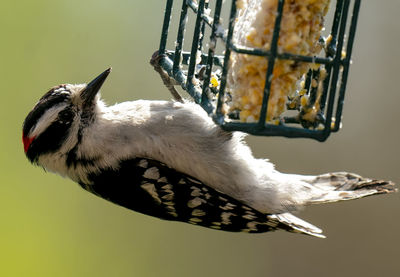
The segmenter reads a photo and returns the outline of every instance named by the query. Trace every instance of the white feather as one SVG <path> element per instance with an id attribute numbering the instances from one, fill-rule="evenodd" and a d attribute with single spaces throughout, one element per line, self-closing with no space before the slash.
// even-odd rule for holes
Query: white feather
<path id="1" fill-rule="evenodd" d="M 63 110 L 64 110 L 67 105 L 65 103 L 61 103 L 57 105 L 48 109 L 42 116 L 40 120 L 38 121 L 36 125 L 34 125 L 27 135 L 30 137 L 36 137 L 47 129 L 52 122 L 57 118 L 59 112 Z"/>
<path id="2" fill-rule="evenodd" d="M 77 148 L 77 158 L 97 160 L 95 165 L 80 165 L 73 167 L 66 167 L 66 155 L 77 143 L 77 136 L 80 119 L 78 115 L 72 127 L 66 142 L 57 153 L 46 154 L 39 157 L 39 163 L 47 169 L 69 177 L 75 181 L 87 183 L 88 173 L 99 173 L 101 169 L 106 167 L 118 169 L 120 161 L 138 157 L 154 159 L 164 163 L 168 166 L 198 179 L 207 185 L 240 201 L 264 213 L 283 213 L 297 209 L 306 204 L 329 202 L 357 198 L 376 193 L 378 191 L 361 193 L 348 192 L 345 196 L 338 192 L 331 192 L 332 188 L 325 189 L 312 182 L 316 177 L 279 173 L 268 160 L 254 158 L 250 149 L 243 140 L 243 134 L 239 133 L 230 134 L 221 130 L 198 104 L 190 103 L 182 103 L 167 101 L 151 101 L 141 100 L 121 103 L 108 107 L 98 97 L 96 99 L 95 120 L 82 130 L 82 139 Z M 79 92 L 84 85 L 69 85 L 74 99 L 74 103 L 79 106 Z M 49 110 L 41 121 L 51 120 L 54 113 L 61 108 L 57 107 Z M 41 126 L 47 126 L 44 122 Z"/>

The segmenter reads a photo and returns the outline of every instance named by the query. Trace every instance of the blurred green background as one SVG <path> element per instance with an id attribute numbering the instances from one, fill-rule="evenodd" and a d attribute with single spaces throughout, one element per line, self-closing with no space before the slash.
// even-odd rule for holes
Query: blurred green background
<path id="1" fill-rule="evenodd" d="M 1 126 L 0 191 L 0 276 L 291 276 L 396 276 L 400 270 L 399 256 L 400 240 L 400 194 L 369 198 L 356 201 L 309 208 L 300 213 L 301 217 L 324 229 L 328 238 L 324 240 L 282 232 L 257 235 L 227 233 L 179 223 L 167 222 L 141 215 L 111 204 L 84 191 L 74 183 L 30 165 L 24 156 L 21 140 L 21 126 L 25 117 L 41 95 L 51 86 L 61 83 L 79 83 L 88 81 L 109 66 L 113 66 L 113 72 L 101 91 L 109 104 L 134 99 L 170 99 L 169 94 L 147 61 L 158 46 L 165 1 L 149 0 L 116 0 L 58 1 L 52 0 L 20 1 L 2 0 L 0 6 L 1 41 L 0 46 L 0 90 L 3 97 L 0 113 Z M 380 1 L 364 0 L 362 5 L 344 111 L 344 126 L 340 132 L 331 136 L 325 143 L 302 139 L 247 137 L 248 141 L 256 156 L 269 158 L 281 171 L 312 174 L 345 170 L 376 178 L 384 178 L 400 183 L 399 81 L 400 1 Z"/>

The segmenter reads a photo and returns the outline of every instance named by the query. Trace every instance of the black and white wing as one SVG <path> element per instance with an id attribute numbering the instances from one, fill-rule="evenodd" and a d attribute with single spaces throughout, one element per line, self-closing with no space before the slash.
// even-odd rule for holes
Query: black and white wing
<path id="1" fill-rule="evenodd" d="M 234 232 L 241 232 L 260 233 L 281 229 L 292 232 L 301 233 L 322 237 L 322 230 L 288 213 L 275 215 L 264 214 L 246 205 L 235 199 L 213 189 L 196 179 L 177 171 L 158 161 L 142 158 L 136 158 L 122 162 L 117 170 L 111 168 L 102 170 L 100 174 L 93 174 L 89 175 L 90 184 L 80 184 L 85 189 L 109 201 L 137 212 L 167 220 L 180 221 L 215 229 Z"/>

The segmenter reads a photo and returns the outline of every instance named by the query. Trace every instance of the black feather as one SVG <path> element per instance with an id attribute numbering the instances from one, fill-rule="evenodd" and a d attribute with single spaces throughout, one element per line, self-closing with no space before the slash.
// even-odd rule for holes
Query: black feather
<path id="1" fill-rule="evenodd" d="M 234 232 L 244 231 L 254 233 L 266 232 L 278 229 L 285 229 L 291 231 L 289 227 L 269 218 L 267 214 L 262 213 L 222 193 L 215 190 L 195 179 L 173 169 L 158 161 L 140 158 L 122 161 L 118 170 L 110 168 L 102 170 L 100 174 L 93 174 L 89 175 L 90 182 L 86 184 L 81 183 L 82 187 L 100 197 L 119 205 L 138 212 L 163 219 L 185 222 L 215 229 Z M 146 173 L 147 169 L 157 173 L 155 177 L 149 178 Z"/>

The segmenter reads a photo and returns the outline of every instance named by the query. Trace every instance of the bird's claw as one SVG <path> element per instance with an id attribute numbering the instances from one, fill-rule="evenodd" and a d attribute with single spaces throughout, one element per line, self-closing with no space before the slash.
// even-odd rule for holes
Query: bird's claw
<path id="1" fill-rule="evenodd" d="M 168 89 L 176 101 L 183 103 L 184 101 L 180 94 L 177 91 L 174 86 L 174 81 L 162 67 L 160 64 L 160 61 L 165 58 L 167 58 L 167 54 L 160 54 L 158 50 L 153 53 L 153 54 L 150 60 L 150 64 L 153 66 L 155 71 L 158 72 L 164 84 Z"/>

